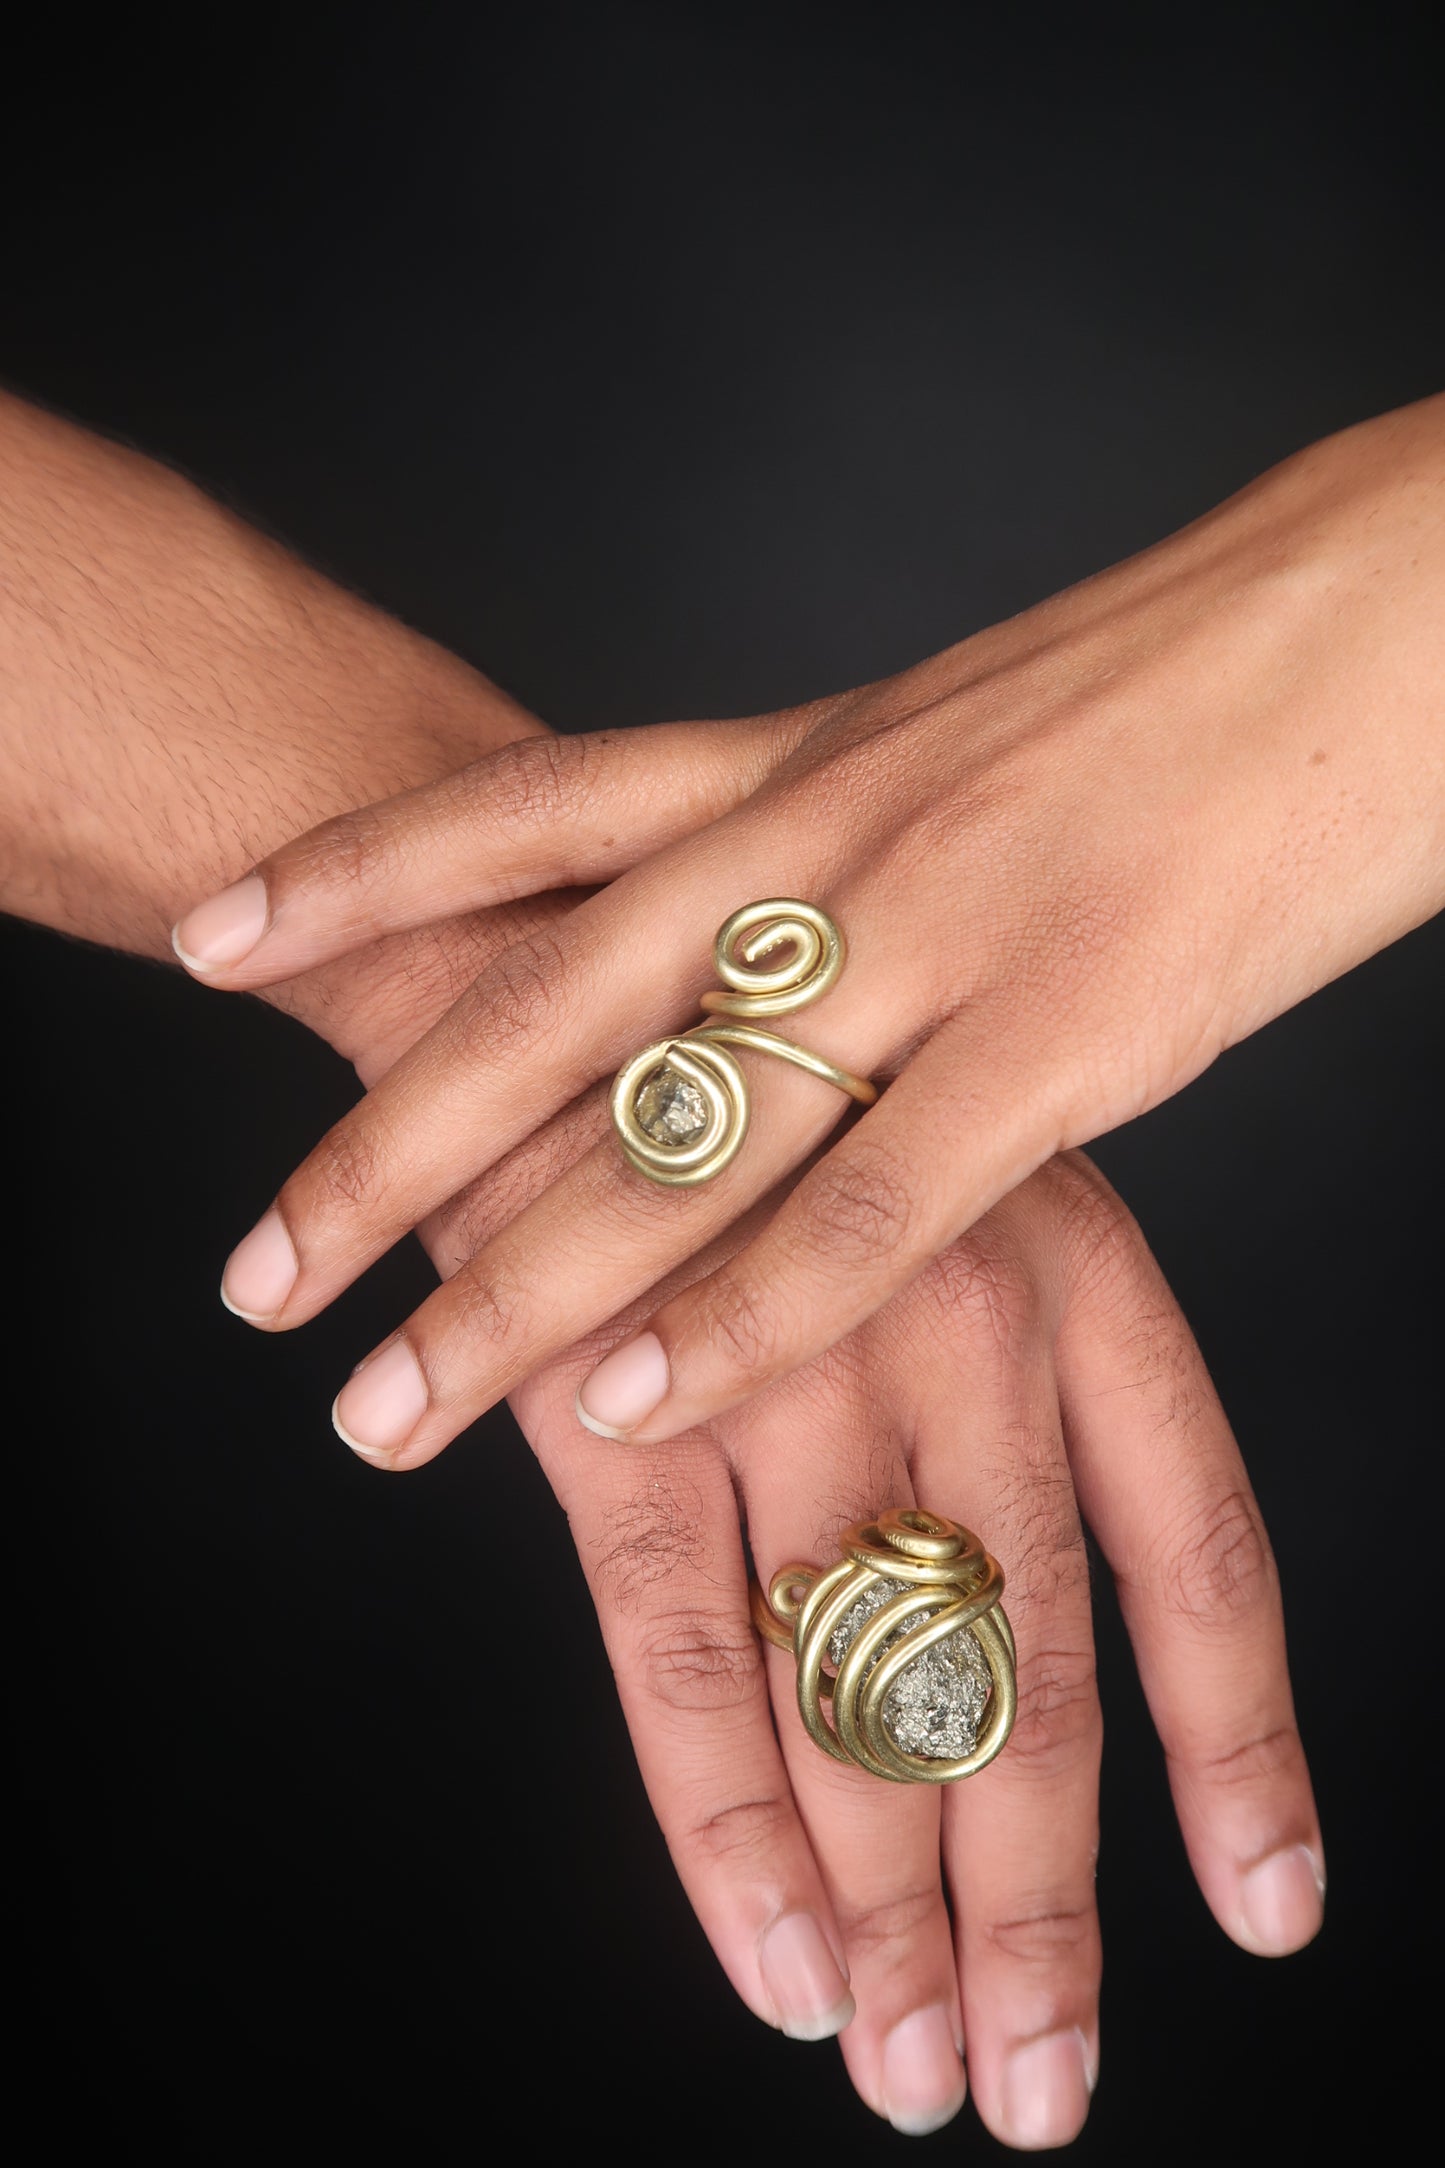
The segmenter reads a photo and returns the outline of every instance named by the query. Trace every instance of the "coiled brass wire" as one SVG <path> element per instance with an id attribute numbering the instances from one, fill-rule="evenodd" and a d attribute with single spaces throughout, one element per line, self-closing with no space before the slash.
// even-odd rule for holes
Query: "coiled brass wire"
<path id="1" fill-rule="evenodd" d="M 946 1784 L 974 1774 L 1001 1752 L 1013 1725 L 1017 1706 L 1015 1637 L 1000 1603 L 1004 1585 L 1002 1570 L 974 1534 L 943 1516 L 902 1507 L 844 1532 L 839 1561 L 825 1570 L 809 1564 L 787 1564 L 772 1576 L 766 1596 L 755 1580 L 749 1589 L 753 1623 L 764 1638 L 796 1657 L 798 1709 L 812 1739 L 832 1757 L 894 1781 Z M 964 1632 L 971 1633 L 988 1667 L 991 1685 L 975 1744 L 966 1755 L 948 1759 L 905 1751 L 889 1734 L 884 1715 L 888 1695 L 909 1665 L 934 1646 Z M 865 1619 L 853 1635 L 836 1670 L 832 1670 L 828 1644 L 867 1591 L 881 1582 L 904 1584 Z"/>
<path id="2" fill-rule="evenodd" d="M 733 1160 L 747 1135 L 751 1108 L 746 1076 L 727 1048 L 739 1047 L 776 1056 L 831 1084 L 865 1107 L 877 1100 L 877 1087 L 802 1047 L 746 1021 L 698 1024 L 679 1036 L 651 1044 L 626 1063 L 615 1080 L 610 1101 L 613 1124 L 628 1161 L 651 1180 L 669 1186 L 693 1186 L 715 1178 Z M 821 998 L 837 980 L 847 954 L 840 930 L 821 909 L 796 900 L 770 899 L 749 904 L 731 915 L 720 929 L 714 945 L 714 964 L 724 987 L 702 995 L 700 1006 L 711 1015 L 742 1019 L 785 1014 Z M 667 1070 L 697 1090 L 705 1113 L 700 1133 L 678 1142 L 660 1140 L 643 1127 L 638 1111 L 641 1095 L 658 1072 Z M 782 963 L 767 969 L 765 958 L 786 949 Z"/>

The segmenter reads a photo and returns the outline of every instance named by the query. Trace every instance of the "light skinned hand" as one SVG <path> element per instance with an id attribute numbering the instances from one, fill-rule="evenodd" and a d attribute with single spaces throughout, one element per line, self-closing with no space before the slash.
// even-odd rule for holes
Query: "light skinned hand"
<path id="1" fill-rule="evenodd" d="M 261 987 L 389 931 L 562 883 L 610 881 L 563 922 L 509 948 L 301 1166 L 227 1266 L 226 1299 L 253 1322 L 284 1330 L 315 1314 L 391 1243 L 634 1051 L 694 1021 L 716 927 L 743 902 L 791 894 L 822 905 L 846 932 L 850 961 L 834 990 L 797 1021 L 799 1039 L 842 1066 L 889 1081 L 882 1099 L 824 1151 L 746 1246 L 657 1308 L 581 1387 L 579 1413 L 601 1432 L 657 1442 L 719 1414 L 841 1339 L 1058 1149 L 1085 1142 L 1176 1092 L 1227 1046 L 1429 915 L 1445 898 L 1445 628 L 1445 398 L 1435 398 L 1317 445 L 1145 554 L 895 679 L 779 717 L 514 744 L 444 781 L 315 829 L 186 917 L 175 937 L 184 961 L 216 986 Z M 529 1374 L 711 1242 L 815 1152 L 838 1123 L 838 1093 L 775 1062 L 754 1062 L 754 1124 L 745 1150 L 718 1180 L 689 1192 L 654 1188 L 605 1139 L 431 1296 L 339 1394 L 337 1425 L 360 1453 L 397 1468 L 419 1465 Z"/>

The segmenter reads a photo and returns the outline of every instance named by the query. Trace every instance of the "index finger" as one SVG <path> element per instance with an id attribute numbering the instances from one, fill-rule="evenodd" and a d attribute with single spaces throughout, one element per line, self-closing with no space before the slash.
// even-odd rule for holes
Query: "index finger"
<path id="1" fill-rule="evenodd" d="M 855 2014 L 837 1921 L 794 1797 L 772 1725 L 763 1657 L 749 1617 L 747 1573 L 736 1501 L 725 1460 L 711 1440 L 697 1436 L 664 1455 L 647 1456 L 589 1439 L 579 1452 L 571 1415 L 572 1369 L 560 1364 L 521 1396 L 526 1427 L 568 1518 L 594 1600 L 643 1780 L 690 1903 L 732 1984 L 751 2010 L 795 2039 L 818 2040 L 838 2033 Z"/>
<path id="2" fill-rule="evenodd" d="M 210 984 L 241 990 L 274 984 L 376 938 L 548 889 L 604 882 L 744 800 L 790 747 L 797 733 L 773 717 L 566 736 L 547 734 L 518 739 L 450 776 L 324 822 L 280 848 L 229 889 L 194 906 L 173 929 L 173 946 L 183 966 Z"/>

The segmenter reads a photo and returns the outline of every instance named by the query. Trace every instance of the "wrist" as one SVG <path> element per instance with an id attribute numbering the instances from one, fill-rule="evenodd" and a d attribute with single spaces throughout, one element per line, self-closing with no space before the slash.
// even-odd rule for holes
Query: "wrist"
<path id="1" fill-rule="evenodd" d="M 286 837 L 332 814 L 446 773 L 486 750 L 543 727 L 466 664 L 313 571 L 169 470 L 17 402 L 0 398 L 0 547 L 6 567 L 0 635 L 0 907 L 65 931 L 156 956 L 169 954 L 168 926 L 189 902 L 226 884 Z"/>

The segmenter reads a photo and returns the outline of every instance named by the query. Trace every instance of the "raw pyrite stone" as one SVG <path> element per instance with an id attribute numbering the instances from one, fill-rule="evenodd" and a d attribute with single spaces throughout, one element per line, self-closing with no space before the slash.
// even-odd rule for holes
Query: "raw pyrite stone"
<path id="1" fill-rule="evenodd" d="M 930 1759 L 958 1760 L 973 1752 L 992 1686 L 992 1676 L 984 1653 L 972 1631 L 966 1628 L 925 1651 L 902 1671 L 884 1700 L 882 1715 L 885 1729 L 900 1750 Z M 870 1586 L 839 1624 L 828 1642 L 832 1664 L 840 1665 L 854 1636 L 880 1607 L 903 1590 L 904 1583 L 883 1579 Z M 885 1640 L 873 1662 L 933 1613 L 919 1614 Z"/>

